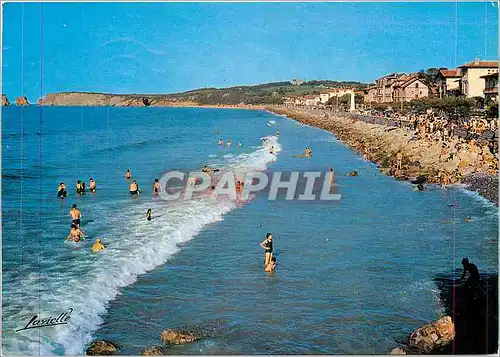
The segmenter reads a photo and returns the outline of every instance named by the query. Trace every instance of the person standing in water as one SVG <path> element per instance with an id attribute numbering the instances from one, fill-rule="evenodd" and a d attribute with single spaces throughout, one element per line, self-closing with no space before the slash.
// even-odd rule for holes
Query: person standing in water
<path id="1" fill-rule="evenodd" d="M 82 193 L 83 195 L 83 188 L 81 180 L 78 180 L 76 186 L 76 193 L 81 195 Z"/>
<path id="2" fill-rule="evenodd" d="M 153 186 L 153 193 L 156 197 L 158 195 L 161 190 L 160 188 L 159 181 L 158 179 L 155 179 Z"/>
<path id="3" fill-rule="evenodd" d="M 71 215 L 73 219 L 72 223 L 78 226 L 80 226 L 81 213 L 78 209 L 76 204 L 74 204 L 73 203 L 72 208 L 70 211 L 70 215 Z"/>
<path id="4" fill-rule="evenodd" d="M 130 185 L 129 187 L 129 191 L 131 195 L 138 195 L 140 192 L 140 190 L 137 184 L 136 180 L 133 180 Z"/>
<path id="5" fill-rule="evenodd" d="M 126 172 L 125 177 L 127 180 L 131 179 L 131 173 L 129 169 L 127 169 Z"/>
<path id="6" fill-rule="evenodd" d="M 261 242 L 260 246 L 264 249 L 265 249 L 265 262 L 264 266 L 266 267 L 271 261 L 271 260 L 273 253 L 273 237 L 271 233 L 267 233 L 266 235 L 266 239 L 265 240 Z"/>
<path id="7" fill-rule="evenodd" d="M 334 170 L 335 169 L 331 168 L 329 170 L 329 182 L 331 186 L 335 181 L 335 177 Z"/>
<path id="8" fill-rule="evenodd" d="M 150 207 L 147 211 L 146 216 L 147 220 L 150 221 L 152 220 L 152 210 Z"/>
<path id="9" fill-rule="evenodd" d="M 279 129 L 277 129 L 276 132 L 276 137 L 279 138 L 280 134 Z"/>
<path id="10" fill-rule="evenodd" d="M 96 183 L 93 178 L 90 178 L 89 183 L 89 190 L 91 193 L 95 193 L 96 191 Z"/>
<path id="11" fill-rule="evenodd" d="M 66 240 L 71 240 L 74 242 L 79 242 L 80 240 L 84 240 L 85 236 L 84 232 L 75 224 L 73 224 L 72 223 L 70 232 Z"/>
<path id="12" fill-rule="evenodd" d="M 269 151 L 270 154 L 274 154 L 274 146 L 271 146 L 270 150 Z"/>
<path id="13" fill-rule="evenodd" d="M 227 140 L 227 147 L 229 148 L 231 145 L 231 140 Z"/>
<path id="14" fill-rule="evenodd" d="M 65 182 L 60 182 L 60 183 L 58 187 L 58 192 L 57 196 L 62 199 L 66 197 L 67 195 L 66 187 L 64 183 Z"/>
<path id="15" fill-rule="evenodd" d="M 222 147 L 224 144 L 224 143 L 220 138 L 218 141 L 218 146 Z"/>

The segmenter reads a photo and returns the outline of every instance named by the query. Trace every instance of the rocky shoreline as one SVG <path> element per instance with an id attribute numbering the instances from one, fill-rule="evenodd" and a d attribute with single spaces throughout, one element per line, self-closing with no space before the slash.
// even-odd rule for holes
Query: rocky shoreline
<path id="1" fill-rule="evenodd" d="M 314 126 L 331 132 L 344 143 L 359 153 L 366 159 L 377 164 L 381 172 L 401 180 L 408 180 L 420 176 L 427 176 L 427 183 L 440 183 L 442 174 L 456 171 L 460 164 L 459 158 L 455 156 L 452 160 L 445 160 L 442 156 L 442 147 L 440 143 L 423 140 L 413 140 L 411 132 L 404 128 L 389 127 L 385 125 L 367 123 L 353 118 L 340 116 L 327 110 L 313 110 L 298 108 L 288 108 L 280 106 L 269 106 L 265 109 L 275 114 L 282 115 L 308 125 Z M 469 190 L 475 191 L 498 206 L 498 177 L 484 174 L 471 174 L 459 179 L 449 176 L 449 184 L 462 183 L 467 185 Z M 402 155 L 402 163 L 401 168 L 397 169 L 396 155 L 399 151 Z"/>

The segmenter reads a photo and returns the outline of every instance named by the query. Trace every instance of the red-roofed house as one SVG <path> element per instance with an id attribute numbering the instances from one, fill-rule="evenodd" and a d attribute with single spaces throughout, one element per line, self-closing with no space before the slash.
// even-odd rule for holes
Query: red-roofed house
<path id="1" fill-rule="evenodd" d="M 403 76 L 397 82 L 394 87 L 394 102 L 407 102 L 412 100 L 430 96 L 429 95 L 430 87 L 424 80 L 415 76 Z"/>
<path id="2" fill-rule="evenodd" d="M 498 68 L 499 64 L 498 61 L 481 61 L 478 59 L 476 59 L 472 62 L 459 66 L 463 75 L 460 83 L 461 85 L 461 90 L 462 94 L 468 98 L 477 97 L 484 97 L 484 79 L 480 76 L 484 76 L 489 74 L 498 73 Z"/>

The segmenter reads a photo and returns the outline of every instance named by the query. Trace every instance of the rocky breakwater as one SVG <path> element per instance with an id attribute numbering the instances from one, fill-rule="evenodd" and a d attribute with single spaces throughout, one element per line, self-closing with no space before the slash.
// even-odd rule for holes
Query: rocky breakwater
<path id="1" fill-rule="evenodd" d="M 16 106 L 25 106 L 29 105 L 29 103 L 26 96 L 19 96 L 21 97 L 17 97 L 15 101 Z"/>
<path id="2" fill-rule="evenodd" d="M 2 106 L 8 106 L 10 105 L 10 101 L 9 100 L 5 94 L 2 94 Z"/>
<path id="3" fill-rule="evenodd" d="M 302 123 L 318 127 L 330 131 L 346 144 L 361 154 L 364 158 L 377 164 L 381 172 L 395 177 L 402 180 L 406 180 L 420 176 L 426 176 L 428 183 L 442 183 L 445 177 L 446 185 L 461 182 L 462 176 L 456 174 L 460 169 L 466 158 L 471 162 L 478 159 L 478 155 L 464 148 L 459 154 L 450 158 L 449 152 L 443 153 L 443 143 L 419 139 L 416 139 L 413 133 L 405 128 L 389 127 L 385 125 L 367 123 L 354 118 L 338 116 L 327 110 L 314 110 L 298 108 L 288 108 L 276 106 L 272 106 L 265 108 L 276 114 L 285 115 Z M 489 187 L 487 195 L 484 191 L 477 191 L 482 195 L 496 203 L 498 185 L 494 186 L 494 180 L 481 180 L 481 184 L 476 185 Z M 455 138 L 447 145 L 453 147 L 459 139 Z M 397 167 L 398 152 L 401 157 L 401 168 Z"/>

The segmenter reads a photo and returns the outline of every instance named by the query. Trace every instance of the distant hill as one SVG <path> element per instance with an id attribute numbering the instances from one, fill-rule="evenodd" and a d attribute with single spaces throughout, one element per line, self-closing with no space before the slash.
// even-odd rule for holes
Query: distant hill
<path id="1" fill-rule="evenodd" d="M 281 104 L 283 101 L 283 97 L 290 97 L 313 94 L 318 94 L 328 88 L 350 87 L 359 88 L 365 88 L 366 84 L 358 82 L 343 82 L 327 80 L 316 80 L 305 82 L 300 85 L 294 85 L 290 82 L 277 82 L 248 86 L 239 86 L 219 89 L 215 88 L 208 88 L 193 90 L 186 92 L 167 95 L 170 97 L 185 100 L 193 101 L 203 105 L 227 104 L 234 105 L 242 103 L 249 104 Z"/>
<path id="2" fill-rule="evenodd" d="M 317 94 L 329 88 L 349 87 L 360 88 L 365 88 L 366 84 L 358 82 L 348 81 L 314 80 L 295 85 L 290 82 L 276 82 L 247 86 L 238 86 L 226 88 L 201 88 L 180 93 L 164 94 L 111 94 L 84 92 L 64 92 L 47 94 L 42 105 L 71 106 L 164 106 L 189 105 L 217 105 L 260 104 L 282 104 L 285 97 L 291 97 L 304 95 Z"/>

